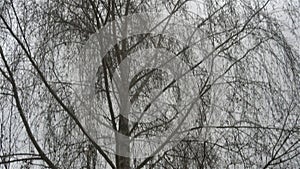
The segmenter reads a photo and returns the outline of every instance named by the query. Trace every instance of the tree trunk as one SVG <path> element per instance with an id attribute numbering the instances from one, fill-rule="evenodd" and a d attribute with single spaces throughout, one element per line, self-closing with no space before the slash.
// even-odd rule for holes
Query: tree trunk
<path id="1" fill-rule="evenodd" d="M 117 169 L 130 169 L 130 150 L 129 129 L 129 115 L 130 107 L 129 86 L 129 74 L 130 70 L 129 65 L 129 59 L 125 59 L 127 54 L 126 52 L 126 48 L 127 46 L 126 41 L 122 41 L 122 52 L 117 56 L 124 59 L 119 59 L 120 77 L 117 81 L 120 102 L 120 110 L 119 123 L 119 127 L 116 139 L 116 148 L 117 154 L 116 159 Z"/>

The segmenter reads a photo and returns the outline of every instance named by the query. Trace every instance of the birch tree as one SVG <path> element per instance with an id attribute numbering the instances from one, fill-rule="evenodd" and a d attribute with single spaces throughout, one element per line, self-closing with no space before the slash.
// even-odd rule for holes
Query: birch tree
<path id="1" fill-rule="evenodd" d="M 118 169 L 135 168 L 292 168 L 299 166 L 299 89 L 300 61 L 298 40 L 299 36 L 299 2 L 291 0 L 284 2 L 274 0 L 258 1 L 237 0 L 203 1 L 174 0 L 168 1 L 118 0 L 98 1 L 94 0 L 62 1 L 49 0 L 43 1 L 21 1 L 4 0 L 0 5 L 0 52 L 1 56 L 0 69 L 0 107 L 1 113 L 0 166 L 4 168 L 114 168 Z"/>

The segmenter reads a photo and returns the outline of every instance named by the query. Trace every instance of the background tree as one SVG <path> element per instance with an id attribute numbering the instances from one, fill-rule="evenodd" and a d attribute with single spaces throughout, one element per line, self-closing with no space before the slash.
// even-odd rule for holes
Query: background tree
<path id="1" fill-rule="evenodd" d="M 291 0 L 284 3 L 273 0 L 267 1 L 226 0 L 222 1 L 187 1 L 183 0 L 161 1 L 121 1 L 117 0 L 101 1 L 90 0 L 74 1 L 15 1 L 5 0 L 0 3 L 0 42 L 1 50 L 0 75 L 1 138 L 0 146 L 1 168 L 41 168 L 47 166 L 51 168 L 140 168 L 240 168 L 266 168 L 270 167 L 281 168 L 294 168 L 299 166 L 299 78 L 300 72 L 299 47 L 296 42 L 299 36 L 299 3 Z M 173 21 L 164 25 L 169 30 L 178 32 L 178 36 L 193 42 L 175 41 L 170 37 L 146 34 L 119 41 L 110 51 L 97 69 L 99 76 L 95 85 L 95 91 L 104 122 L 114 128 L 120 133 L 133 137 L 146 138 L 150 135 L 162 133 L 171 126 L 178 115 L 191 114 L 187 119 L 188 127 L 182 132 L 186 137 L 175 146 L 167 147 L 147 158 L 131 158 L 112 154 L 104 149 L 105 144 L 98 141 L 79 117 L 83 111 L 81 103 L 77 96 L 78 85 L 83 85 L 74 74 L 73 68 L 77 66 L 77 62 L 83 57 L 81 52 L 84 46 L 93 35 L 113 21 L 141 12 L 163 12 Z M 157 121 L 133 123 L 122 117 L 117 104 L 118 97 L 114 96 L 116 86 L 112 77 L 112 72 L 121 70 L 119 64 L 129 55 L 136 57 L 140 54 L 144 55 L 145 46 L 158 46 L 180 56 L 187 67 L 187 75 L 177 79 L 170 79 L 165 72 L 158 69 L 147 69 L 129 78 L 126 85 L 130 88 L 131 95 L 126 97 L 133 102 L 132 106 L 138 109 L 164 111 L 155 108 L 153 103 L 164 105 L 174 112 L 174 116 L 166 117 L 161 113 L 156 116 Z M 184 99 L 184 92 L 194 91 L 190 102 L 182 102 L 191 107 L 190 111 L 179 111 L 159 99 L 151 100 L 157 90 L 171 98 Z M 192 76 L 195 88 L 179 88 L 181 80 Z M 116 32 L 112 29 L 112 34 L 116 36 Z"/>

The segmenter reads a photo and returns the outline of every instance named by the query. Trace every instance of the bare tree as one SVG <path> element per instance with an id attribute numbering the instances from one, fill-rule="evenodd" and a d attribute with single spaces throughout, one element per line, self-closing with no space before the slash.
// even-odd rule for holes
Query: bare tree
<path id="1" fill-rule="evenodd" d="M 1 112 L 0 125 L 0 165 L 4 168 L 37 168 L 41 167 L 60 168 L 190 168 L 294 168 L 299 166 L 299 108 L 300 64 L 299 47 L 296 43 L 299 37 L 299 3 L 291 0 L 284 3 L 273 0 L 259 1 L 236 0 L 212 1 L 198 1 L 176 0 L 167 1 L 121 0 L 98 1 L 94 0 L 71 1 L 67 0 L 57 1 L 18 1 L 4 0 L 0 5 L 0 52 L 1 56 L 0 69 L 0 108 Z M 160 29 L 160 34 L 154 34 L 150 31 L 127 37 L 132 28 L 129 22 L 131 16 L 144 16 L 153 25 L 153 29 Z M 84 52 L 86 45 L 96 40 L 99 51 L 108 51 L 94 58 Z M 148 146 L 133 141 L 140 139 L 146 141 L 159 136 L 164 139 L 155 147 Z M 82 65 L 80 75 L 74 74 L 79 61 Z M 79 92 L 81 88 L 90 89 L 86 95 Z M 151 63 L 151 59 L 158 63 L 144 68 Z M 112 41 L 114 45 L 108 48 L 107 43 Z M 114 141 L 105 141 L 106 135 Z M 93 101 L 91 105 L 86 104 L 85 100 Z M 175 77 L 169 72 L 177 72 Z M 176 137 L 177 144 L 172 144 Z M 139 153 L 146 154 L 143 158 Z M 162 67 L 168 67 L 169 71 Z"/>

